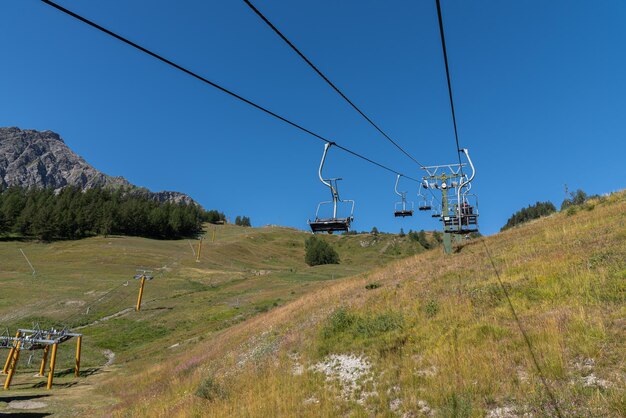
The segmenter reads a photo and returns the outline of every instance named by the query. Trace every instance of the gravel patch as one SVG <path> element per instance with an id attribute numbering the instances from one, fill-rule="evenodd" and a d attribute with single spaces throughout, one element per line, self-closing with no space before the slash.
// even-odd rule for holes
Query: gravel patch
<path id="1" fill-rule="evenodd" d="M 16 400 L 9 402 L 8 407 L 14 409 L 26 410 L 39 409 L 44 408 L 48 406 L 48 404 L 43 402 L 30 400 L 18 401 Z"/>
<path id="2" fill-rule="evenodd" d="M 357 393 L 361 393 L 356 402 L 362 403 L 369 397 L 378 395 L 374 391 L 366 392 L 363 391 L 364 385 L 373 381 L 371 373 L 371 364 L 365 356 L 359 356 L 352 354 L 333 354 L 328 356 L 322 361 L 310 367 L 311 370 L 325 374 L 327 381 L 337 381 L 341 384 L 342 399 L 347 400 L 352 399 Z"/>

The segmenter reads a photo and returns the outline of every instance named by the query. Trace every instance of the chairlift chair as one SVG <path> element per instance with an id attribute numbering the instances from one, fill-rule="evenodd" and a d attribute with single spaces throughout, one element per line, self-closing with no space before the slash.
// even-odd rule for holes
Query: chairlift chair
<path id="1" fill-rule="evenodd" d="M 349 232 L 351 223 L 354 219 L 353 215 L 354 209 L 354 200 L 340 200 L 337 183 L 342 178 L 336 178 L 324 179 L 322 175 L 323 168 L 328 151 L 333 143 L 325 143 L 323 154 L 319 168 L 318 175 L 321 182 L 330 189 L 332 197 L 332 201 L 325 201 L 318 204 L 314 221 L 309 220 L 308 223 L 313 233 L 324 232 L 331 234 L 334 232 Z M 350 215 L 345 217 L 337 217 L 338 203 L 346 203 L 351 204 Z M 332 217 L 324 218 L 319 217 L 320 207 L 332 204 Z"/>
<path id="2" fill-rule="evenodd" d="M 420 199 L 420 201 L 418 204 L 418 210 L 421 211 L 429 211 L 432 209 L 434 198 L 434 194 L 431 198 L 430 202 L 427 201 L 425 196 L 421 194 L 421 188 L 419 188 L 418 191 L 418 195 Z M 427 188 L 426 182 L 425 184 L 421 184 L 423 188 Z"/>
<path id="3" fill-rule="evenodd" d="M 394 189 L 395 193 L 401 197 L 401 202 L 396 202 L 394 210 L 394 217 L 400 217 L 405 218 L 403 217 L 413 216 L 414 209 L 414 203 L 410 202 L 411 209 L 407 209 L 407 203 L 406 198 L 407 192 L 399 192 L 397 188 L 399 180 L 402 175 L 398 174 L 397 177 Z"/>

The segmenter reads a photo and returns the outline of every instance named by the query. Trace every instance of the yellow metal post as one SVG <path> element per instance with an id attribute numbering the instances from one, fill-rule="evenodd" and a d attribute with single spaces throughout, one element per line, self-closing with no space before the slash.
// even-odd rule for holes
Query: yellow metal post
<path id="1" fill-rule="evenodd" d="M 19 357 L 21 341 L 18 341 L 14 350 L 11 356 L 11 360 L 7 376 L 4 385 L 4 389 L 7 390 L 10 388 L 11 381 L 13 377 L 14 373 L 16 369 Z"/>
<path id="2" fill-rule="evenodd" d="M 199 262 L 200 260 L 201 251 L 202 249 L 203 237 L 201 237 L 198 244 L 198 249 L 196 257 L 196 262 Z"/>
<path id="3" fill-rule="evenodd" d="M 78 336 L 77 339 L 76 351 L 75 368 L 75 376 L 79 378 L 80 366 L 81 350 L 82 340 L 82 336 Z"/>
<path id="4" fill-rule="evenodd" d="M 145 275 L 142 275 L 141 277 L 140 288 L 136 306 L 136 311 L 138 312 L 141 310 L 140 309 L 144 287 L 146 278 Z"/>
<path id="5" fill-rule="evenodd" d="M 48 376 L 47 387 L 48 390 L 52 388 L 53 379 L 54 375 L 54 370 L 56 361 L 57 347 L 57 343 L 53 343 L 52 350 L 50 362 L 50 367 Z"/>
<path id="6" fill-rule="evenodd" d="M 50 347 L 49 345 L 46 345 L 43 350 L 43 354 L 39 372 L 38 376 L 43 377 L 45 372 L 45 368 L 47 361 L 48 354 Z"/>
<path id="7" fill-rule="evenodd" d="M 10 350 L 3 369 L 2 374 L 7 374 L 9 366 L 15 350 L 15 346 L 13 346 Z M 20 331 L 17 331 L 16 334 L 15 338 L 19 338 L 20 334 Z"/>

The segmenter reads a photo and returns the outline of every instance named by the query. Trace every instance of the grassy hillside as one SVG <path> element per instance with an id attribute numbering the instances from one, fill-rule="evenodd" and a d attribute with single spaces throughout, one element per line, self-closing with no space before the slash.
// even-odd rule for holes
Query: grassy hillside
<path id="1" fill-rule="evenodd" d="M 115 404 L 118 395 L 112 392 L 92 389 L 109 376 L 118 381 L 156 363 L 165 362 L 191 347 L 203 344 L 224 330 L 265 312 L 269 312 L 319 288 L 324 284 L 357 274 L 424 250 L 406 238 L 389 235 L 325 236 L 340 253 L 341 264 L 311 267 L 304 264 L 304 240 L 310 234 L 282 227 L 250 228 L 206 225 L 207 238 L 198 263 L 195 256 L 197 241 L 165 241 L 115 236 L 51 243 L 11 241 L 0 242 L 0 328 L 14 331 L 18 326 L 31 328 L 35 322 L 44 327 L 56 324 L 66 325 L 85 334 L 82 367 L 86 379 L 73 379 L 70 368 L 73 364 L 74 347 L 72 342 L 60 346 L 54 392 L 47 392 L 41 388 L 43 379 L 33 377 L 41 357 L 41 352 L 23 354 L 10 392 L 0 393 L 0 411 L 9 410 L 7 402 L 24 397 L 45 395 L 48 412 L 76 411 L 77 416 L 85 408 L 99 408 Z M 147 283 L 141 313 L 132 311 L 137 295 L 138 281 L 132 279 L 139 268 L 152 269 L 155 279 Z M 24 251 L 36 270 L 34 276 L 20 249 Z M 7 353 L 1 352 L 3 362 Z"/>
<path id="2" fill-rule="evenodd" d="M 624 360 L 626 303 L 626 193 L 615 194 L 601 201 L 588 202 L 582 209 L 559 213 L 484 239 L 519 319 L 517 324 L 481 240 L 473 240 L 448 258 L 436 249 L 345 280 L 328 283 L 296 300 L 212 335 L 203 341 L 184 340 L 175 350 L 162 348 L 158 362 L 152 359 L 128 364 L 123 377 L 110 373 L 93 392 L 119 400 L 112 413 L 119 416 L 486 416 L 557 416 L 545 385 L 551 388 L 562 416 L 623 416 L 626 409 Z M 534 364 L 519 326 L 526 331 L 540 370 Z"/>

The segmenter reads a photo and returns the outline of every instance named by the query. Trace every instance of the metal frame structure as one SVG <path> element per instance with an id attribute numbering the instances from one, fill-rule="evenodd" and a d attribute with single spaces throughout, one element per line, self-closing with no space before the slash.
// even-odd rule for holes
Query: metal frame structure
<path id="1" fill-rule="evenodd" d="M 328 151 L 333 144 L 332 142 L 325 143 L 323 155 L 318 170 L 318 175 L 321 182 L 330 189 L 332 197 L 332 201 L 323 201 L 318 204 L 314 221 L 309 220 L 308 222 L 313 233 L 322 232 L 326 232 L 330 234 L 334 232 L 349 232 L 353 217 L 355 201 L 351 200 L 340 200 L 337 182 L 342 178 L 336 178 L 324 179 L 322 174 L 323 168 Z M 350 216 L 342 218 L 337 216 L 338 203 L 351 203 Z M 331 218 L 320 218 L 319 215 L 320 206 L 332 204 L 333 212 Z"/>
<path id="2" fill-rule="evenodd" d="M 476 171 L 467 149 L 460 150 L 466 157 L 472 172 L 469 177 L 461 170 L 468 164 L 462 163 L 431 166 L 422 168 L 428 173 L 423 178 L 423 187 L 429 189 L 438 189 L 442 191 L 441 210 L 439 215 L 433 210 L 432 217 L 439 217 L 443 225 L 444 233 L 443 241 L 445 253 L 450 254 L 452 250 L 452 236 L 456 234 L 458 242 L 462 235 L 478 232 L 478 209 L 477 198 L 475 194 L 470 194 L 471 183 L 475 176 Z M 454 197 L 450 197 L 449 193 L 450 189 L 455 190 Z M 474 200 L 474 204 L 470 204 L 470 200 Z"/>
<path id="3" fill-rule="evenodd" d="M 82 341 L 82 334 L 72 332 L 65 329 L 57 329 L 53 328 L 44 330 L 40 329 L 36 325 L 35 329 L 18 329 L 16 333 L 15 337 L 11 337 L 7 331 L 5 335 L 0 336 L 0 348 L 9 349 L 9 353 L 6 360 L 2 373 L 7 376 L 4 383 L 4 389 L 9 390 L 14 375 L 18 364 L 20 352 L 24 350 L 30 351 L 39 350 L 43 350 L 43 354 L 38 376 L 43 377 L 47 362 L 49 353 L 50 353 L 50 360 L 47 381 L 47 390 L 52 388 L 58 345 L 63 343 L 74 337 L 77 337 L 75 361 L 75 376 L 78 377 L 80 372 L 80 365 Z"/>
<path id="4" fill-rule="evenodd" d="M 396 180 L 394 188 L 395 193 L 401 197 L 401 202 L 396 202 L 394 209 L 394 216 L 403 218 L 409 216 L 413 216 L 414 210 L 414 202 L 410 202 L 411 204 L 411 209 L 407 209 L 407 204 L 406 197 L 407 193 L 405 190 L 404 192 L 398 191 L 398 185 L 401 175 L 402 174 L 398 174 Z M 398 211 L 398 205 L 401 205 L 401 209 Z"/>

